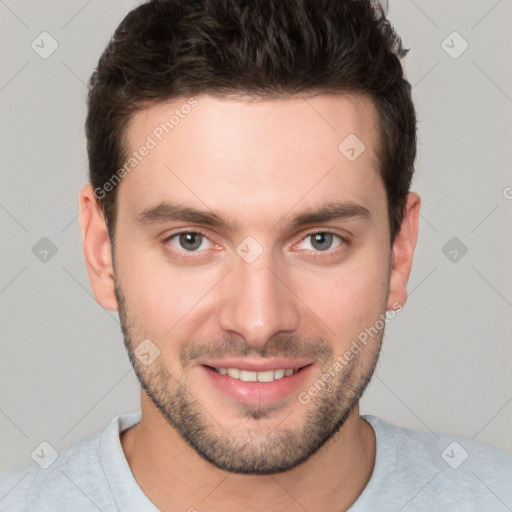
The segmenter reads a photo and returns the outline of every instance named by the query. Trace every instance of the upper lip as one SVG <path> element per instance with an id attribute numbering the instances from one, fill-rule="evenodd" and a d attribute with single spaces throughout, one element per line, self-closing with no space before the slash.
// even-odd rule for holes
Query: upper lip
<path id="1" fill-rule="evenodd" d="M 258 372 L 263 371 L 267 371 L 281 369 L 299 369 L 314 363 L 309 359 L 296 359 L 274 358 L 267 359 L 257 358 L 222 358 L 218 359 L 199 360 L 199 364 L 209 366 L 215 368 L 236 368 L 241 370 L 254 371 Z"/>

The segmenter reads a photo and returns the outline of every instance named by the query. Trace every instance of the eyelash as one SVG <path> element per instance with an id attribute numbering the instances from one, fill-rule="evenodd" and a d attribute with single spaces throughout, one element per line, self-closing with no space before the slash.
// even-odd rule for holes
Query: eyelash
<path id="1" fill-rule="evenodd" d="M 328 249 L 325 251 L 312 251 L 315 253 L 314 258 L 320 258 L 330 256 L 338 249 L 341 247 L 350 245 L 350 241 L 346 238 L 334 232 L 322 230 L 309 232 L 297 241 L 301 242 L 311 236 L 318 234 L 329 234 L 340 239 L 340 244 L 333 249 Z M 183 230 L 170 235 L 163 240 L 163 244 L 166 245 L 172 240 L 180 235 L 190 233 L 200 235 L 215 245 L 209 238 L 208 235 L 199 229 L 192 230 Z M 187 251 L 182 249 L 176 251 L 180 256 L 184 258 L 196 257 L 205 251 Z M 293 245 L 298 242 L 294 242 Z M 182 254 L 188 254 L 185 256 Z M 192 255 L 198 255 L 196 256 L 190 256 Z"/>

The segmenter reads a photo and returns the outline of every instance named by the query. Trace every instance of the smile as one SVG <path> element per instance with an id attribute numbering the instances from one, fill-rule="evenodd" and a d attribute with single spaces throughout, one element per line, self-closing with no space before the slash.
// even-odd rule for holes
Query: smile
<path id="1" fill-rule="evenodd" d="M 257 371 L 242 370 L 237 368 L 215 368 L 213 369 L 222 375 L 227 375 L 232 378 L 247 382 L 270 382 L 284 378 L 300 370 L 291 368 L 287 369 L 281 369 L 262 371 L 257 372 Z"/>
<path id="2" fill-rule="evenodd" d="M 205 364 L 200 364 L 195 367 L 210 386 L 209 388 L 238 402 L 243 402 L 248 404 L 259 405 L 274 403 L 287 398 L 297 393 L 306 386 L 306 382 L 310 380 L 316 364 L 292 363 L 288 366 L 285 361 L 272 363 L 272 367 L 268 369 L 269 363 L 251 364 L 238 361 L 238 365 L 246 367 L 239 368 L 232 362 L 223 367 L 218 360 L 215 365 Z M 258 366 L 267 366 L 267 368 L 254 369 Z M 254 368 L 246 368 L 251 365 Z"/>

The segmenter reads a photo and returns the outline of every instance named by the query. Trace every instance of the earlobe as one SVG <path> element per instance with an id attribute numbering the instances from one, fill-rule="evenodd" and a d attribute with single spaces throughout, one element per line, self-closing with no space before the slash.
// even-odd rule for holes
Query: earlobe
<path id="1" fill-rule="evenodd" d="M 91 184 L 86 184 L 80 192 L 80 223 L 82 243 L 86 265 L 89 276 L 94 297 L 101 306 L 107 310 L 116 311 L 118 306 L 114 291 L 113 266 L 110 240 L 107 228 L 101 208 L 96 198 Z"/>
<path id="2" fill-rule="evenodd" d="M 406 206 L 403 219 L 399 233 L 397 234 L 393 243 L 391 259 L 391 273 L 388 298 L 387 309 L 399 309 L 404 306 L 407 299 L 407 291 L 406 289 L 412 266 L 413 256 L 418 234 L 419 213 L 421 200 L 417 193 L 411 192 L 407 198 Z"/>

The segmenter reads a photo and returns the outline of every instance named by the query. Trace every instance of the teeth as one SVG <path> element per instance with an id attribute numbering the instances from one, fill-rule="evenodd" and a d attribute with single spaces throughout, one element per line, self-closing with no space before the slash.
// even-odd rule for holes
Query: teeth
<path id="1" fill-rule="evenodd" d="M 258 379 L 258 373 L 253 371 L 240 370 L 239 375 L 239 379 L 243 381 L 250 382 L 256 382 Z"/>
<path id="2" fill-rule="evenodd" d="M 274 371 L 274 379 L 277 380 L 283 378 L 285 374 L 285 370 L 283 369 L 279 369 Z"/>
<path id="3" fill-rule="evenodd" d="M 239 370 L 235 368 L 230 368 L 228 369 L 227 370 L 227 375 L 231 377 L 236 379 L 240 379 L 240 370 Z"/>
<path id="4" fill-rule="evenodd" d="M 230 377 L 247 382 L 271 382 L 275 380 L 278 380 L 291 375 L 299 370 L 289 369 L 284 369 L 270 370 L 258 372 L 254 371 L 242 370 L 235 368 L 216 368 L 214 369 L 222 375 L 227 375 Z"/>
<path id="5" fill-rule="evenodd" d="M 274 380 L 275 379 L 274 374 L 274 370 L 271 370 L 267 371 L 257 372 L 257 378 L 258 382 L 270 382 Z"/>

